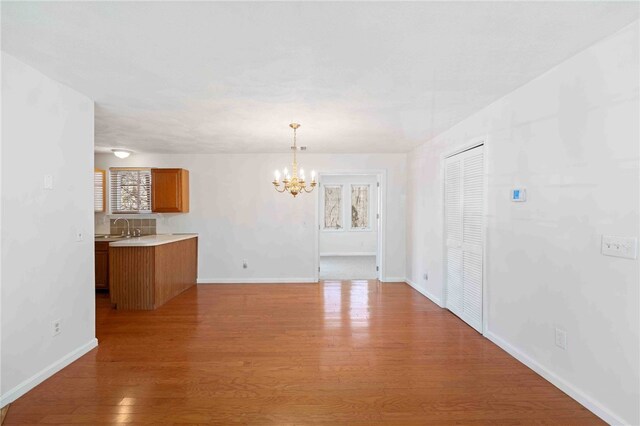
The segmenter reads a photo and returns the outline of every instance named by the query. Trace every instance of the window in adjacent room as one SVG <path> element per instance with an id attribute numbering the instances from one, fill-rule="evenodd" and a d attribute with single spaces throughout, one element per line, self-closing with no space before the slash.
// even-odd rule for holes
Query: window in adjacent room
<path id="1" fill-rule="evenodd" d="M 94 212 L 106 212 L 106 174 L 105 170 L 98 169 L 94 169 Z"/>
<path id="2" fill-rule="evenodd" d="M 326 185 L 324 188 L 324 230 L 339 230 L 343 228 L 342 223 L 342 185 Z"/>
<path id="3" fill-rule="evenodd" d="M 147 168 L 110 168 L 110 191 L 111 213 L 151 213 L 151 170 Z"/>
<path id="4" fill-rule="evenodd" d="M 370 185 L 351 185 L 351 229 L 369 229 L 369 198 Z"/>

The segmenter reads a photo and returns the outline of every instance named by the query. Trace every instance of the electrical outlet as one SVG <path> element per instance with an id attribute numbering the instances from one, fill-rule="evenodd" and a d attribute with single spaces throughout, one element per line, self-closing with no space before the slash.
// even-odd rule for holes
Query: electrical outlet
<path id="1" fill-rule="evenodd" d="M 428 280 L 428 273 L 425 272 L 423 275 L 423 279 L 426 280 Z"/>
<path id="2" fill-rule="evenodd" d="M 247 261 L 245 260 L 243 260 L 243 269 L 247 269 L 248 267 Z"/>
<path id="3" fill-rule="evenodd" d="M 620 237 L 603 235 L 602 240 L 602 255 L 633 259 L 637 259 L 637 249 L 638 245 L 637 238 L 627 237 Z"/>
<path id="4" fill-rule="evenodd" d="M 84 238 L 84 235 L 82 230 L 81 229 L 77 229 L 75 235 L 76 242 L 82 242 Z"/>
<path id="5" fill-rule="evenodd" d="M 59 319 L 52 321 L 52 335 L 55 336 L 61 333 L 61 320 Z"/>
<path id="6" fill-rule="evenodd" d="M 555 345 L 560 348 L 564 350 L 566 350 L 567 346 L 567 335 L 565 331 L 559 328 L 555 328 Z"/>

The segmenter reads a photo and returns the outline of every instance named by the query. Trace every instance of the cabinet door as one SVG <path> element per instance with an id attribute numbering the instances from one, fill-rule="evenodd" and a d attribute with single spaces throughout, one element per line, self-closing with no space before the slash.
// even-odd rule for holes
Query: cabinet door
<path id="1" fill-rule="evenodd" d="M 98 248 L 95 252 L 95 285 L 96 289 L 109 289 L 109 252 L 104 250 L 98 250 Z"/>
<path id="2" fill-rule="evenodd" d="M 152 212 L 189 212 L 189 186 L 188 171 L 183 169 L 152 169 Z"/>

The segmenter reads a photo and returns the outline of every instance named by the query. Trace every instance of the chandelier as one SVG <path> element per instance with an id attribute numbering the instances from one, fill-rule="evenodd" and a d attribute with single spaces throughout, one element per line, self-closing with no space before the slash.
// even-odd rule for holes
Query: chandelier
<path id="1" fill-rule="evenodd" d="M 291 123 L 290 126 L 294 132 L 293 141 L 295 142 L 291 148 L 293 151 L 293 156 L 292 175 L 289 175 L 288 169 L 284 167 L 283 174 L 282 187 L 281 189 L 280 174 L 279 170 L 275 170 L 275 177 L 273 181 L 274 188 L 279 192 L 288 192 L 295 197 L 300 193 L 304 192 L 311 193 L 317 184 L 315 177 L 315 171 L 311 171 L 311 181 L 308 188 L 306 185 L 304 170 L 300 169 L 298 174 L 298 167 L 296 154 L 297 150 L 296 131 L 301 125 L 297 123 Z"/>

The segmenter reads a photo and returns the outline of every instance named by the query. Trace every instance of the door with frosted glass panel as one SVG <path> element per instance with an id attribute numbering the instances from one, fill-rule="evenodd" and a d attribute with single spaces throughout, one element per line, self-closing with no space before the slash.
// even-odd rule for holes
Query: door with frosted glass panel
<path id="1" fill-rule="evenodd" d="M 483 146 L 478 146 L 445 159 L 445 239 L 446 243 L 445 258 L 445 291 L 446 307 L 478 331 L 482 333 L 483 303 L 483 257 L 484 183 L 484 167 Z"/>

